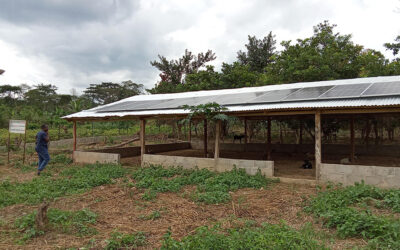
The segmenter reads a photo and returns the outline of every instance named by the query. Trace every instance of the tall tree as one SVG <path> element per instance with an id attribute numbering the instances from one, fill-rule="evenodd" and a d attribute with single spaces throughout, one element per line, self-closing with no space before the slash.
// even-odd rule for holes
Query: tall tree
<path id="1" fill-rule="evenodd" d="M 95 103 L 101 105 L 106 104 L 120 100 L 125 98 L 143 93 L 143 85 L 135 83 L 129 80 L 130 81 L 125 81 L 121 83 L 103 82 L 100 84 L 91 84 L 85 91 L 84 89 L 84 94 Z"/>
<path id="2" fill-rule="evenodd" d="M 400 35 L 398 36 L 397 36 L 394 43 L 385 43 L 384 46 L 387 50 L 391 50 L 394 56 L 396 56 L 400 51 Z"/>
<path id="3" fill-rule="evenodd" d="M 248 36 L 248 42 L 245 46 L 247 50 L 246 52 L 240 51 L 237 54 L 237 58 L 240 63 L 244 65 L 248 65 L 252 71 L 256 71 L 261 73 L 265 71 L 265 69 L 272 61 L 272 57 L 275 53 L 276 45 L 275 35 L 273 35 L 271 31 L 267 36 L 262 39 L 257 39 L 256 36 Z"/>
<path id="4" fill-rule="evenodd" d="M 176 92 L 176 86 L 185 83 L 185 77 L 186 75 L 195 73 L 208 62 L 212 61 L 216 59 L 215 53 L 209 50 L 205 53 L 200 53 L 196 56 L 191 52 L 186 49 L 184 55 L 180 58 L 176 60 L 168 60 L 165 56 L 158 55 L 160 61 L 153 61 L 149 63 L 156 68 L 161 71 L 160 75 L 161 81 L 157 84 L 155 88 L 148 90 L 151 93 L 159 93 Z"/>
<path id="5" fill-rule="evenodd" d="M 314 27 L 314 35 L 305 39 L 298 39 L 296 44 L 292 45 L 290 41 L 283 41 L 281 44 L 284 48 L 282 52 L 275 58 L 275 62 L 268 66 L 268 73 L 269 81 L 275 83 L 281 83 L 300 82 L 337 79 L 352 78 L 358 77 L 360 70 L 362 66 L 358 59 L 363 48 L 362 46 L 354 44 L 351 40 L 351 35 L 342 35 L 333 31 L 336 25 L 332 25 L 327 20 Z"/>

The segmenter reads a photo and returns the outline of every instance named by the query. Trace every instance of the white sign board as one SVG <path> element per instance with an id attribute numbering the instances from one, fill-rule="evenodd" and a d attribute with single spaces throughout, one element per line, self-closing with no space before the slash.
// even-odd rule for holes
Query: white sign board
<path id="1" fill-rule="evenodd" d="M 9 123 L 9 131 L 10 133 L 25 134 L 26 128 L 26 121 L 24 120 L 10 120 Z"/>

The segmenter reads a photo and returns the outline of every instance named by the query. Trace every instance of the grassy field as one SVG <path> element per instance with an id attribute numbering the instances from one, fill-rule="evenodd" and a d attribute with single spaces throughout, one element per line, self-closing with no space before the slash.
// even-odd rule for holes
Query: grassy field
<path id="1" fill-rule="evenodd" d="M 158 166 L 142 169 L 136 166 L 98 164 L 92 165 L 73 165 L 68 152 L 51 152 L 52 161 L 40 177 L 35 175 L 35 157 L 30 158 L 25 166 L 14 158 L 11 165 L 5 165 L 4 154 L 0 155 L 2 164 L 0 168 L 0 249 L 7 249 L 168 249 L 400 249 L 400 190 L 385 190 L 362 184 L 346 187 L 337 186 L 317 187 L 283 183 L 258 175 L 248 176 L 244 171 L 236 170 L 219 174 L 205 170 L 184 170 L 180 168 L 164 169 Z M 45 201 L 50 203 L 46 228 L 37 228 L 35 221 L 36 209 Z"/>

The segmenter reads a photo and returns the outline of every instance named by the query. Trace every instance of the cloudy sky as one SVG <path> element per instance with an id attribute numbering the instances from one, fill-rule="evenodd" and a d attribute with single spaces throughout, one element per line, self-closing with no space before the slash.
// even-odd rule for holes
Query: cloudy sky
<path id="1" fill-rule="evenodd" d="M 352 33 L 354 41 L 366 47 L 384 51 L 383 43 L 392 41 L 400 32 L 400 0 L 394 0 L 213 0 L 85 0 L 0 0 L 0 68 L 7 70 L 0 78 L 0 84 L 15 84 L 26 83 L 31 85 L 39 83 L 55 84 L 62 93 L 71 93 L 72 88 L 80 92 L 90 84 L 105 81 L 119 82 L 130 79 L 150 89 L 158 79 L 158 71 L 148 63 L 157 58 L 158 54 L 173 58 L 179 57 L 186 48 L 195 52 L 200 52 L 211 49 L 217 53 L 217 59 L 213 64 L 218 67 L 222 62 L 231 62 L 235 60 L 236 52 L 244 47 L 248 34 L 262 37 L 272 30 L 279 42 L 283 40 L 293 40 L 311 35 L 313 26 L 326 19 L 338 25 L 337 31 L 346 34 Z"/>

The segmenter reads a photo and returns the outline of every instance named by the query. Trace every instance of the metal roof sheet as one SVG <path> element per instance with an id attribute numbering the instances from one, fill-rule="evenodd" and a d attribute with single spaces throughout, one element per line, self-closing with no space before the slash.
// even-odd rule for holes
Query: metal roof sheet
<path id="1" fill-rule="evenodd" d="M 214 90 L 168 94 L 146 95 L 139 95 L 124 99 L 116 102 L 80 112 L 63 117 L 65 119 L 75 119 L 113 117 L 136 116 L 167 115 L 176 115 L 190 113 L 186 110 L 177 108 L 169 109 L 167 108 L 161 109 L 162 105 L 170 100 L 176 100 L 179 104 L 179 99 L 185 100 L 189 99 L 209 99 L 210 96 L 216 96 L 232 94 L 234 96 L 238 94 L 249 93 L 258 93 L 261 91 L 269 91 L 291 89 L 297 89 L 315 87 L 323 87 L 323 89 L 332 89 L 327 86 L 340 85 L 353 85 L 358 84 L 363 85 L 377 83 L 390 83 L 400 84 L 400 76 L 358 78 L 354 79 L 300 83 L 275 85 L 271 85 L 259 87 L 253 87 L 234 89 Z M 228 112 L 235 112 L 265 110 L 269 110 L 273 111 L 278 110 L 314 109 L 323 108 L 349 108 L 395 106 L 400 105 L 400 94 L 395 93 L 391 96 L 359 97 L 319 100 L 302 100 L 286 101 L 284 100 L 272 103 L 251 104 L 243 101 L 243 104 L 227 105 Z M 146 101 L 160 101 L 161 105 L 154 105 L 155 109 L 151 110 L 135 110 L 127 111 L 107 112 L 107 108 L 117 105 L 121 105 L 125 106 L 130 103 L 136 103 L 140 101 L 144 103 L 152 103 Z"/>

